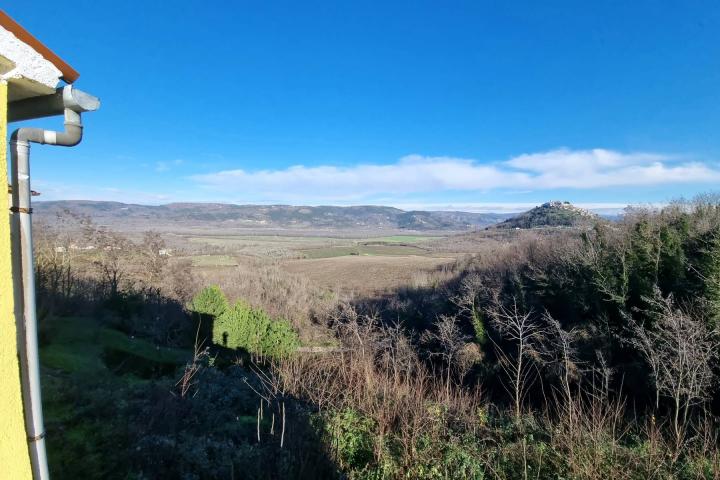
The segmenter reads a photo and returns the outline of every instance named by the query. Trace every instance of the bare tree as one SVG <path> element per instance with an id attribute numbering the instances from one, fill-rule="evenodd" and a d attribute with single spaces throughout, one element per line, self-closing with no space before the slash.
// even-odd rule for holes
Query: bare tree
<path id="1" fill-rule="evenodd" d="M 78 259 L 79 247 L 87 244 L 87 233 L 92 223 L 89 217 L 76 214 L 68 210 L 65 210 L 56 214 L 52 221 L 40 221 L 36 232 L 34 244 L 38 285 L 44 286 L 47 290 L 51 302 L 59 298 L 65 300 L 70 298 L 78 282 Z"/>
<path id="2" fill-rule="evenodd" d="M 434 324 L 434 329 L 424 332 L 423 339 L 426 343 L 436 343 L 439 349 L 430 353 L 431 356 L 435 356 L 441 358 L 446 368 L 446 393 L 449 397 L 451 382 L 451 373 L 454 369 L 459 372 L 460 381 L 466 372 L 464 368 L 460 368 L 459 358 L 463 351 L 465 345 L 468 341 L 469 337 L 463 333 L 458 323 L 457 317 L 451 316 L 441 315 Z"/>
<path id="3" fill-rule="evenodd" d="M 51 302 L 58 297 L 68 298 L 74 285 L 73 278 L 74 273 L 73 269 L 75 252 L 69 248 L 69 244 L 58 231 L 48 224 L 39 224 L 38 233 L 35 238 L 34 245 L 36 264 L 37 285 L 43 286 L 47 289 Z"/>
<path id="4" fill-rule="evenodd" d="M 127 238 L 116 232 L 105 229 L 98 229 L 94 234 L 94 239 L 97 255 L 93 263 L 97 269 L 99 273 L 106 291 L 110 298 L 114 298 L 118 295 L 121 283 L 125 277 L 127 268 L 127 257 L 131 244 Z"/>
<path id="5" fill-rule="evenodd" d="M 479 314 L 479 309 L 477 303 L 479 294 L 485 289 L 481 276 L 475 272 L 464 276 L 460 284 L 458 293 L 450 297 L 451 302 L 458 307 L 459 312 L 472 317 Z"/>
<path id="6" fill-rule="evenodd" d="M 184 304 L 190 301 L 193 295 L 200 289 L 200 285 L 196 276 L 193 275 L 192 268 L 192 262 L 187 259 L 179 259 L 169 264 L 163 276 L 162 283 L 163 293 L 172 297 Z"/>
<path id="7" fill-rule="evenodd" d="M 484 292 L 487 293 L 488 289 L 484 284 L 481 276 L 476 273 L 472 273 L 467 275 L 462 279 L 458 293 L 450 297 L 450 301 L 457 307 L 460 314 L 468 316 L 472 323 L 475 334 L 476 340 L 479 344 L 484 344 L 486 340 L 486 333 L 481 311 L 478 303 L 480 295 Z"/>
<path id="8" fill-rule="evenodd" d="M 673 409 L 673 427 L 676 455 L 684 444 L 689 414 L 692 408 L 703 403 L 710 398 L 709 392 L 714 380 L 713 364 L 718 356 L 718 334 L 708 328 L 702 318 L 692 314 L 690 309 L 677 307 L 672 296 L 664 297 L 656 287 L 654 297 L 644 299 L 650 306 L 649 312 L 655 324 L 649 329 L 630 319 L 634 336 L 631 343 L 645 358 L 651 369 L 657 395 L 657 404 L 660 396 L 670 399 Z"/>
<path id="9" fill-rule="evenodd" d="M 204 341 L 199 340 L 199 334 L 200 330 L 199 327 L 196 333 L 192 359 L 187 362 L 184 369 L 183 374 L 180 379 L 175 383 L 181 398 L 185 398 L 189 393 L 191 389 L 197 385 L 196 377 L 209 357 L 209 348 L 204 346 Z M 195 394 L 198 393 L 196 389 Z"/>
<path id="10" fill-rule="evenodd" d="M 500 364 L 509 380 L 509 391 L 513 397 L 515 416 L 519 421 L 522 411 L 522 407 L 527 391 L 534 381 L 537 373 L 536 363 L 541 361 L 541 354 L 542 344 L 547 340 L 547 330 L 541 321 L 535 318 L 532 311 L 522 313 L 517 305 L 517 300 L 513 298 L 512 306 L 507 307 L 496 300 L 495 305 L 490 311 L 492 323 L 505 340 L 513 344 L 513 352 L 507 353 L 496 343 L 497 350 Z"/>
<path id="11" fill-rule="evenodd" d="M 139 252 L 142 260 L 141 264 L 144 275 L 144 280 L 147 286 L 157 289 L 160 283 L 164 269 L 167 263 L 167 256 L 163 255 L 163 250 L 167 250 L 165 241 L 159 233 L 154 231 L 148 231 L 144 233 L 142 242 L 139 246 Z"/>
<path id="12" fill-rule="evenodd" d="M 561 389 L 566 416 L 571 426 L 574 424 L 574 405 L 571 385 L 579 379 L 580 375 L 578 364 L 577 351 L 575 344 L 578 334 L 577 329 L 564 330 L 559 321 L 546 312 L 544 318 L 549 328 L 548 337 L 549 339 L 547 351 L 550 357 L 549 365 L 554 369 L 561 383 Z"/>

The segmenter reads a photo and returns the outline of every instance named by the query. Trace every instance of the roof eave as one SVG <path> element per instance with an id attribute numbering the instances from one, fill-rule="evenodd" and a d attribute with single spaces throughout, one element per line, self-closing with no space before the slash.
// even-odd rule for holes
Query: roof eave
<path id="1" fill-rule="evenodd" d="M 17 37 L 17 38 L 31 47 L 57 68 L 62 73 L 61 79 L 69 84 L 73 83 L 79 78 L 80 74 L 51 50 L 0 9 L 0 26 L 7 30 Z"/>

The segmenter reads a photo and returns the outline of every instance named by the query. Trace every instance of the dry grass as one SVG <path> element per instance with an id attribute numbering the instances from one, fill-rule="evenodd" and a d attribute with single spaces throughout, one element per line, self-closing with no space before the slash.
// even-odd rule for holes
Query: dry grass
<path id="1" fill-rule="evenodd" d="M 447 422 L 471 431 L 479 428 L 479 419 L 476 414 L 482 405 L 479 390 L 460 389 L 443 375 L 436 375 L 422 362 L 410 340 L 399 327 L 381 325 L 371 318 L 361 318 L 351 309 L 344 308 L 339 316 L 335 334 L 341 339 L 344 349 L 340 355 L 320 357 L 298 356 L 274 365 L 275 381 L 288 394 L 309 400 L 322 411 L 354 411 L 371 420 L 374 429 L 373 446 L 374 463 L 381 464 L 388 461 L 387 442 L 391 441 L 398 447 L 399 455 L 393 462 L 391 478 L 413 477 L 412 470 L 428 459 L 418 460 L 420 455 L 426 456 L 428 452 L 420 453 L 415 449 L 421 437 L 439 439 L 448 434 Z"/>
<path id="2" fill-rule="evenodd" d="M 330 340 L 325 325 L 330 312 L 334 309 L 339 299 L 338 294 L 331 290 L 319 288 L 304 276 L 286 272 L 278 262 L 239 257 L 239 265 L 235 267 L 194 269 L 200 285 L 218 284 L 231 302 L 241 299 L 268 312 L 272 316 L 290 320 L 298 331 L 302 342 L 306 345 L 328 344 Z"/>
<path id="3" fill-rule="evenodd" d="M 336 289 L 340 291 L 359 295 L 374 294 L 417 282 L 417 276 L 454 262 L 454 258 L 443 258 L 416 256 L 344 256 L 332 258 L 297 260 L 283 262 L 282 268 L 293 274 L 302 274 L 319 286 Z"/>

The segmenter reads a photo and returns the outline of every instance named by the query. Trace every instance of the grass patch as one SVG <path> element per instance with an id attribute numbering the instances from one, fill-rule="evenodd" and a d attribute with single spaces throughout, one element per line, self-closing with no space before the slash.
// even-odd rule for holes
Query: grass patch
<path id="1" fill-rule="evenodd" d="M 276 235 L 230 235 L 226 236 L 200 236 L 186 237 L 190 243 L 205 244 L 222 247 L 235 247 L 252 246 L 266 244 L 281 244 L 289 246 L 296 245 L 320 244 L 338 241 L 338 238 L 328 237 L 304 236 Z"/>
<path id="2" fill-rule="evenodd" d="M 189 358 L 189 353 L 184 350 L 155 346 L 144 340 L 136 338 L 131 338 L 119 331 L 107 328 L 103 328 L 99 330 L 98 340 L 105 348 L 141 358 L 151 362 L 167 364 L 184 364 Z"/>
<path id="3" fill-rule="evenodd" d="M 304 257 L 310 259 L 330 258 L 351 255 L 360 255 L 360 249 L 356 247 L 346 246 L 342 247 L 328 247 L 307 249 L 301 251 Z"/>
<path id="4" fill-rule="evenodd" d="M 140 338 L 132 338 L 117 330 L 100 326 L 95 319 L 80 317 L 49 318 L 46 334 L 47 343 L 41 346 L 40 355 L 42 366 L 70 373 L 97 374 L 108 371 L 102 357 L 109 351 L 116 355 L 122 355 L 150 363 L 166 365 L 182 365 L 189 357 L 189 352 L 185 350 L 160 347 Z"/>
<path id="5" fill-rule="evenodd" d="M 400 255 L 398 256 L 411 255 L 424 255 L 428 252 L 424 249 L 419 247 L 408 245 L 361 245 L 361 254 L 383 256 L 393 256 Z"/>
<path id="6" fill-rule="evenodd" d="M 106 368 L 100 357 L 102 350 L 94 346 L 75 344 L 77 345 L 49 345 L 41 348 L 40 355 L 42 365 L 67 372 L 75 372 L 87 374 L 92 374 L 100 372 L 106 369 Z"/>
<path id="7" fill-rule="evenodd" d="M 431 236 L 409 235 L 392 235 L 390 236 L 376 237 L 368 239 L 370 241 L 382 242 L 391 243 L 421 243 L 444 238 L 446 237 L 442 236 Z"/>
<path id="8" fill-rule="evenodd" d="M 195 267 L 205 267 L 228 266 L 238 266 L 236 259 L 228 255 L 196 255 L 191 257 L 192 265 Z"/>
<path id="9" fill-rule="evenodd" d="M 313 259 L 330 258 L 354 255 L 363 256 L 369 255 L 372 256 L 394 256 L 417 255 L 426 255 L 427 251 L 422 248 L 410 245 L 385 245 L 381 244 L 373 245 L 359 244 L 354 246 L 329 247 L 306 249 L 301 251 L 304 257 L 308 259 Z"/>
<path id="10" fill-rule="evenodd" d="M 43 320 L 42 331 L 43 343 L 40 348 L 42 372 L 43 405 L 48 436 L 48 458 L 56 478 L 112 478 L 112 463 L 108 466 L 107 458 L 122 458 L 111 453 L 126 431 L 125 423 L 132 420 L 115 413 L 129 400 L 130 392 L 139 385 L 148 385 L 148 380 L 171 374 L 191 356 L 189 350 L 163 348 L 143 339 L 130 337 L 122 332 L 102 325 L 97 319 L 84 317 L 52 317 Z"/>

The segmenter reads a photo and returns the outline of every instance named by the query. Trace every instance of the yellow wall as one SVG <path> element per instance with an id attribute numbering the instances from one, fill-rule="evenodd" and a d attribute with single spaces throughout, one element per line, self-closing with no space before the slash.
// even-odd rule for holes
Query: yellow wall
<path id="1" fill-rule="evenodd" d="M 0 80 L 0 137 L 2 144 L 0 151 L 0 479 L 28 479 L 32 477 L 23 416 L 14 310 L 8 196 L 5 189 L 7 182 L 7 84 Z"/>

